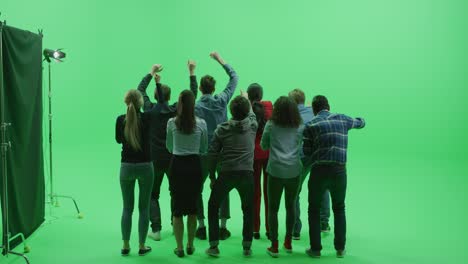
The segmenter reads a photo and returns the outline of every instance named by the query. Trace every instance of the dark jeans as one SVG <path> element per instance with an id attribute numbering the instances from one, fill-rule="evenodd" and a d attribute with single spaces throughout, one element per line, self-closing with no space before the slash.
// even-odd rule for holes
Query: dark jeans
<path id="1" fill-rule="evenodd" d="M 268 190 L 269 208 L 268 212 L 269 232 L 269 237 L 272 242 L 278 241 L 278 213 L 282 195 L 284 189 L 285 195 L 286 221 L 286 238 L 291 238 L 295 221 L 295 205 L 297 197 L 299 186 L 300 181 L 300 177 L 298 176 L 294 178 L 280 178 L 269 175 L 268 184 Z"/>
<path id="2" fill-rule="evenodd" d="M 207 161 L 207 157 L 205 156 L 201 156 L 202 166 L 202 188 L 197 204 L 197 212 L 198 210 L 197 216 L 197 220 L 201 220 L 205 219 L 204 211 L 203 194 L 203 190 L 204 184 L 209 175 Z M 219 211 L 219 218 L 224 219 L 230 219 L 230 208 L 229 195 L 227 195 L 225 199 L 221 202 L 221 205 Z M 220 170 L 219 163 L 217 168 L 218 176 L 219 174 L 219 168 Z"/>
<path id="3" fill-rule="evenodd" d="M 154 175 L 154 181 L 152 190 L 151 194 L 150 209 L 150 216 L 151 226 L 152 232 L 156 232 L 162 230 L 161 219 L 161 213 L 159 200 L 160 196 L 160 190 L 161 186 L 164 176 L 164 174 L 168 175 L 170 161 L 170 157 L 167 159 L 160 159 L 153 161 Z"/>
<path id="4" fill-rule="evenodd" d="M 121 221 L 121 225 L 122 239 L 126 241 L 130 240 L 131 229 L 132 225 L 132 216 L 134 208 L 134 190 L 136 181 L 138 181 L 139 191 L 138 207 L 139 209 L 139 222 L 138 226 L 139 234 L 139 243 L 145 243 L 146 238 L 149 226 L 149 210 L 150 196 L 153 183 L 153 165 L 149 162 L 147 163 L 122 163 L 120 171 L 120 180 L 123 202 L 123 209 Z"/>
<path id="5" fill-rule="evenodd" d="M 334 232 L 335 236 L 334 241 L 335 250 L 345 250 L 346 234 L 345 201 L 347 182 L 346 166 L 337 164 L 321 164 L 312 167 L 308 185 L 309 191 L 309 233 L 311 250 L 318 251 L 322 250 L 321 239 L 320 216 L 320 208 L 323 196 L 327 188 L 330 192 L 332 203 L 332 207 L 334 215 Z"/>
<path id="6" fill-rule="evenodd" d="M 209 231 L 209 236 L 210 246 L 217 246 L 219 243 L 219 217 L 218 212 L 222 202 L 233 188 L 237 189 L 241 199 L 241 205 L 243 213 L 243 247 L 250 247 L 252 242 L 253 234 L 253 171 L 232 171 L 230 172 L 221 172 L 212 189 L 208 205 Z"/>
<path id="7" fill-rule="evenodd" d="M 254 220 L 254 232 L 260 232 L 261 208 L 261 204 L 262 190 L 263 189 L 265 220 L 264 219 L 266 231 L 269 232 L 268 217 L 268 194 L 267 190 L 268 176 L 266 169 L 268 163 L 268 159 L 262 159 L 258 160 L 254 160 Z M 262 180 L 262 171 L 263 173 L 263 185 L 261 184 Z"/>
<path id="8" fill-rule="evenodd" d="M 301 180 L 299 188 L 298 197 L 296 201 L 296 218 L 294 228 L 292 233 L 299 236 L 302 228 L 302 222 L 300 218 L 301 213 L 300 204 L 300 194 L 302 190 L 302 187 L 305 180 L 310 173 L 311 168 L 310 164 L 309 166 L 304 165 L 301 176 Z M 330 213 L 330 195 L 328 190 L 326 190 L 322 198 L 322 201 L 320 211 L 320 221 L 322 224 L 329 223 Z"/>

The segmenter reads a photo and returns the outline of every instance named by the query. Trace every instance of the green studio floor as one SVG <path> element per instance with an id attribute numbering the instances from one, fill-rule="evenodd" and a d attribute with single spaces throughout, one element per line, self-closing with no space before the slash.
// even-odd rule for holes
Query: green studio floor
<path id="1" fill-rule="evenodd" d="M 57 159 L 58 167 L 56 171 L 59 193 L 74 195 L 86 217 L 81 220 L 77 219 L 71 201 L 62 199 L 60 208 L 47 208 L 47 221 L 28 241 L 32 250 L 28 255 L 32 263 L 204 263 L 208 262 L 223 263 L 237 263 L 241 262 L 256 263 L 303 263 L 307 262 L 326 263 L 390 263 L 462 263 L 467 256 L 465 241 L 467 215 L 460 208 L 463 202 L 462 183 L 454 180 L 467 173 L 452 163 L 439 161 L 437 166 L 431 165 L 436 163 L 424 161 L 398 162 L 398 166 L 372 160 L 351 158 L 349 169 L 349 183 L 347 200 L 348 224 L 348 254 L 345 259 L 335 259 L 332 245 L 333 234 L 323 237 L 324 244 L 323 257 L 318 260 L 307 257 L 304 253 L 307 243 L 307 229 L 303 231 L 301 240 L 294 243 L 294 254 L 282 252 L 280 258 L 274 260 L 264 252 L 269 242 L 264 238 L 253 243 L 253 256 L 247 260 L 241 256 L 241 217 L 237 193 L 231 193 L 233 218 L 228 222 L 233 236 L 220 244 L 221 255 L 220 259 L 213 259 L 203 254 L 208 242 L 196 240 L 196 255 L 178 259 L 172 252 L 175 242 L 170 229 L 168 215 L 169 209 L 168 205 L 167 180 L 163 184 L 162 204 L 163 217 L 163 238 L 161 242 L 147 241 L 154 250 L 150 255 L 141 258 L 134 253 L 129 257 L 120 257 L 119 252 L 121 244 L 119 224 L 121 205 L 118 181 L 118 155 L 107 153 L 108 158 L 82 166 L 74 161 L 84 150 L 74 152 L 62 152 Z M 22 259 L 10 255 L 8 259 L 0 258 L 0 263 L 22 263 Z M 136 229 L 134 225 L 132 236 L 133 249 L 137 248 Z M 302 210 L 306 211 L 305 193 L 302 197 Z M 284 219 L 284 209 L 279 218 Z M 279 233 L 284 235 L 284 226 Z M 94 153 L 104 157 L 103 153 Z"/>

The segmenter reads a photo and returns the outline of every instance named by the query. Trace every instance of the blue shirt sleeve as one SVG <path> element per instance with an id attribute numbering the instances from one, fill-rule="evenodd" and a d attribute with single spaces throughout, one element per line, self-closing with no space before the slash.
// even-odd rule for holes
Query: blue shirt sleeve
<path id="1" fill-rule="evenodd" d="M 233 68 L 230 65 L 226 64 L 223 67 L 228 75 L 230 79 L 225 89 L 219 94 L 218 93 L 218 97 L 223 104 L 227 105 L 229 101 L 232 97 L 234 93 L 238 83 L 238 78 L 237 74 Z"/>

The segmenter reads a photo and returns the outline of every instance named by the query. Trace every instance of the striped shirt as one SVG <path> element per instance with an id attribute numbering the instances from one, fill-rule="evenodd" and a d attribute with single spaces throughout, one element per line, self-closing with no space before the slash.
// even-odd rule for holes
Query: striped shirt
<path id="1" fill-rule="evenodd" d="M 348 130 L 355 128 L 359 129 L 365 127 L 365 121 L 361 118 L 354 118 L 341 114 L 333 114 L 325 110 L 318 113 L 306 127 L 303 133 L 303 146 L 304 154 L 311 158 L 312 165 L 323 163 L 332 163 L 345 164 L 347 160 L 348 134 Z"/>

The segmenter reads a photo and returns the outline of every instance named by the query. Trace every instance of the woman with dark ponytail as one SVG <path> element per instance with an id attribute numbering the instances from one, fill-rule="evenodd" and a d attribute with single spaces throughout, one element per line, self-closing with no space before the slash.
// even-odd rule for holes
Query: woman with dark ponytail
<path id="1" fill-rule="evenodd" d="M 151 247 L 144 246 L 149 226 L 149 208 L 150 198 L 153 182 L 153 168 L 150 149 L 150 139 L 148 118 L 146 114 L 141 113 L 140 109 L 143 104 L 143 99 L 140 93 L 136 90 L 129 90 L 125 96 L 124 101 L 127 107 L 127 113 L 118 117 L 116 123 L 116 139 L 117 143 L 122 144 L 120 178 L 120 182 L 123 200 L 123 211 L 121 221 L 121 229 L 123 241 L 123 247 L 121 251 L 122 256 L 128 256 L 130 252 L 130 247 L 129 243 L 132 223 L 132 215 L 134 207 L 134 190 L 136 181 L 138 181 L 139 189 L 138 207 L 139 209 L 139 221 L 138 225 L 139 235 L 139 255 L 143 256 L 147 254 L 151 251 Z"/>
<path id="2" fill-rule="evenodd" d="M 208 146 L 207 126 L 204 120 L 199 118 L 195 117 L 195 96 L 190 90 L 185 90 L 180 94 L 177 106 L 177 116 L 168 120 L 167 129 L 166 145 L 169 152 L 173 154 L 169 172 L 169 181 L 170 189 L 173 205 L 173 227 L 177 246 L 173 252 L 179 257 L 183 257 L 185 254 L 183 246 L 183 237 L 184 229 L 183 216 L 187 214 L 187 232 L 188 240 L 186 248 L 186 253 L 190 255 L 194 253 L 195 248 L 193 243 L 195 235 L 197 222 L 197 200 L 201 193 L 202 187 L 202 169 L 201 165 L 200 154 L 206 153 Z"/>
<path id="3" fill-rule="evenodd" d="M 271 101 L 262 101 L 263 95 L 263 89 L 261 85 L 257 83 L 252 83 L 247 90 L 249 100 L 252 106 L 252 109 L 256 116 L 258 125 L 258 128 L 255 141 L 254 160 L 254 220 L 253 235 L 255 239 L 260 239 L 260 215 L 262 191 L 263 190 L 265 216 L 264 220 L 267 238 L 269 237 L 268 212 L 268 202 L 267 185 L 268 179 L 266 170 L 268 161 L 269 154 L 269 150 L 262 150 L 260 143 L 265 125 L 272 115 L 273 105 Z M 262 171 L 263 173 L 263 188 L 262 185 Z"/>

